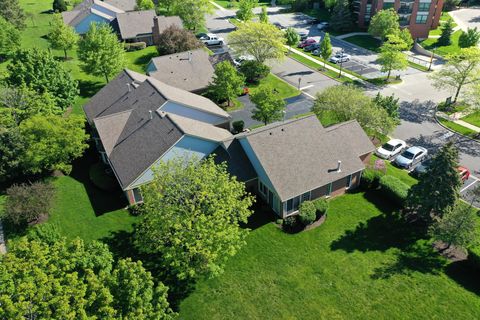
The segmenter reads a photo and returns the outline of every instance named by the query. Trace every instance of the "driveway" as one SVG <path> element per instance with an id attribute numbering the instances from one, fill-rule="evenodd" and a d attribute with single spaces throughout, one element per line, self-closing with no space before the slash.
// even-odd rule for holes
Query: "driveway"
<path id="1" fill-rule="evenodd" d="M 286 108 L 285 119 L 289 119 L 294 117 L 297 115 L 304 114 L 309 112 L 313 104 L 313 100 L 305 95 L 301 94 L 301 95 L 291 98 L 285 100 L 287 104 Z M 245 107 L 241 110 L 230 112 L 230 114 L 232 117 L 232 121 L 243 120 L 245 124 L 245 129 L 253 126 L 262 124 L 262 122 L 252 119 L 252 112 L 255 108 L 255 105 L 250 101 L 249 96 L 243 96 L 239 98 Z"/>
<path id="2" fill-rule="evenodd" d="M 466 31 L 468 27 L 469 28 L 475 28 L 480 29 L 480 7 L 474 7 L 470 8 L 466 8 L 448 12 L 453 18 L 457 24 L 461 29 Z"/>

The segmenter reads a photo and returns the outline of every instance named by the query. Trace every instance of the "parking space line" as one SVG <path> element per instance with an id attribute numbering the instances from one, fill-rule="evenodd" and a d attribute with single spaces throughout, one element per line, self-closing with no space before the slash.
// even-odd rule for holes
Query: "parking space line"
<path id="1" fill-rule="evenodd" d="M 315 85 L 308 85 L 304 87 L 302 87 L 301 86 L 300 91 L 302 91 L 309 88 L 313 87 Z"/>
<path id="2" fill-rule="evenodd" d="M 480 181 L 478 178 L 474 177 L 473 176 L 474 180 L 474 181 L 459 191 L 462 192 L 463 192 L 469 188 L 476 183 Z"/>

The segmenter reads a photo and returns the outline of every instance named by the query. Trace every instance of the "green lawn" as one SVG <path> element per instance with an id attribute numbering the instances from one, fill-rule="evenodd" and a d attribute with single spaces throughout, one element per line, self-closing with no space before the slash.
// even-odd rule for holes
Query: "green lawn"
<path id="1" fill-rule="evenodd" d="M 435 53 L 444 56 L 448 54 L 459 52 L 460 48 L 458 45 L 458 40 L 462 32 L 461 30 L 458 30 L 452 34 L 451 38 L 452 44 L 448 46 L 438 46 L 437 44 L 438 38 L 430 38 L 426 39 L 420 43 L 424 48 L 428 50 L 433 50 L 435 47 Z"/>
<path id="2" fill-rule="evenodd" d="M 476 135 L 476 132 L 468 128 L 462 126 L 458 124 L 443 118 L 439 117 L 438 118 L 439 122 L 446 127 L 452 130 L 467 136 L 472 136 Z"/>
<path id="3" fill-rule="evenodd" d="M 216 278 L 200 281 L 192 294 L 180 304 L 180 319 L 373 319 L 471 319 L 478 318 L 480 307 L 480 287 L 478 279 L 460 263 L 448 264 L 433 251 L 430 243 L 417 236 L 423 233 L 413 225 L 400 221 L 394 213 L 394 209 L 385 204 L 375 193 L 366 194 L 360 192 L 331 199 L 327 220 L 323 225 L 310 231 L 292 235 L 283 232 L 270 223 L 253 230 L 247 239 L 247 245 L 234 257 L 229 260 L 224 273 Z"/>
<path id="4" fill-rule="evenodd" d="M 238 8 L 238 1 L 222 0 L 214 0 L 215 3 L 223 7 L 224 8 Z M 271 2 L 270 0 L 259 0 L 259 6 L 270 6 Z"/>
<path id="5" fill-rule="evenodd" d="M 344 39 L 342 39 L 346 41 L 354 44 L 363 48 L 367 49 L 371 51 L 378 52 L 381 45 L 381 41 L 369 35 L 356 35 L 354 36 L 348 37 Z"/>
<path id="6" fill-rule="evenodd" d="M 249 84 L 248 86 L 251 94 L 255 92 L 258 87 L 262 85 L 268 85 L 278 91 L 278 95 L 283 99 L 291 98 L 292 97 L 297 96 L 302 93 L 294 87 L 278 77 L 270 73 L 268 76 L 261 80 L 260 80 L 259 84 Z"/>
<path id="7" fill-rule="evenodd" d="M 430 36 L 437 36 L 441 35 L 441 27 L 442 23 L 445 23 L 448 19 L 452 19 L 451 18 L 448 12 L 442 12 L 440 19 L 440 25 L 435 29 L 430 30 L 429 35 Z M 452 26 L 455 27 L 458 25 L 453 21 Z"/>
<path id="8" fill-rule="evenodd" d="M 480 128 L 480 111 L 476 111 L 476 112 L 469 114 L 469 115 L 462 118 L 460 119 L 462 120 L 476 126 Z"/>
<path id="9" fill-rule="evenodd" d="M 414 185 L 419 181 L 413 177 L 405 170 L 398 168 L 393 165 L 388 161 L 385 161 L 386 167 L 386 174 L 394 176 L 406 184 L 410 186 Z M 376 155 L 372 155 L 370 163 L 373 166 L 376 160 L 379 159 Z"/>

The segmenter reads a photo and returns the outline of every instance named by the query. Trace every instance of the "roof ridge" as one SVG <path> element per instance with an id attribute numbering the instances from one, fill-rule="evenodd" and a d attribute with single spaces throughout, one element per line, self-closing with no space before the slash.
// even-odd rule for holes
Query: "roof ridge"
<path id="1" fill-rule="evenodd" d="M 119 115 L 123 113 L 132 112 L 133 110 L 134 109 L 130 109 L 122 111 L 121 111 L 114 113 L 106 115 L 96 117 L 93 119 L 94 121 L 99 119 L 103 119 Z"/>
<path id="2" fill-rule="evenodd" d="M 337 123 L 330 126 L 324 128 L 328 131 L 331 131 L 336 129 L 342 126 L 347 125 L 351 123 L 357 123 L 359 122 L 355 119 L 351 119 L 353 120 L 348 120 L 343 122 Z"/>
<path id="3" fill-rule="evenodd" d="M 275 122 L 266 126 L 255 129 L 247 133 L 239 134 L 239 137 L 243 137 L 250 136 L 260 133 L 286 125 L 289 125 L 293 123 L 307 119 L 312 117 L 316 117 L 317 116 L 313 114 L 311 115 L 307 115 L 302 117 L 291 119 L 286 120 L 281 122 Z"/>

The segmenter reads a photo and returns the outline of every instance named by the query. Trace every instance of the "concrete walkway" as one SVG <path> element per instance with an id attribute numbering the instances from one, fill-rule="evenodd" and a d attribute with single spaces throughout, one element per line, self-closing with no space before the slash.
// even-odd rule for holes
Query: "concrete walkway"
<path id="1" fill-rule="evenodd" d="M 480 128 L 476 126 L 462 120 L 460 119 L 466 115 L 466 114 L 460 112 L 449 115 L 443 112 L 437 112 L 438 116 L 442 117 L 451 121 L 457 124 L 467 128 L 473 131 L 478 132 L 480 133 Z"/>
<path id="2" fill-rule="evenodd" d="M 476 126 L 461 120 L 455 120 L 452 122 L 454 122 L 462 126 L 472 130 L 476 132 L 480 132 L 480 128 Z"/>
<path id="3" fill-rule="evenodd" d="M 369 35 L 369 33 L 367 32 L 353 32 L 351 33 L 344 34 L 342 35 L 336 36 L 337 39 L 344 39 L 352 36 L 363 35 Z"/>
<path id="4" fill-rule="evenodd" d="M 213 1 L 210 1 L 210 3 L 218 9 L 223 11 L 226 10 L 225 8 L 219 5 Z"/>

